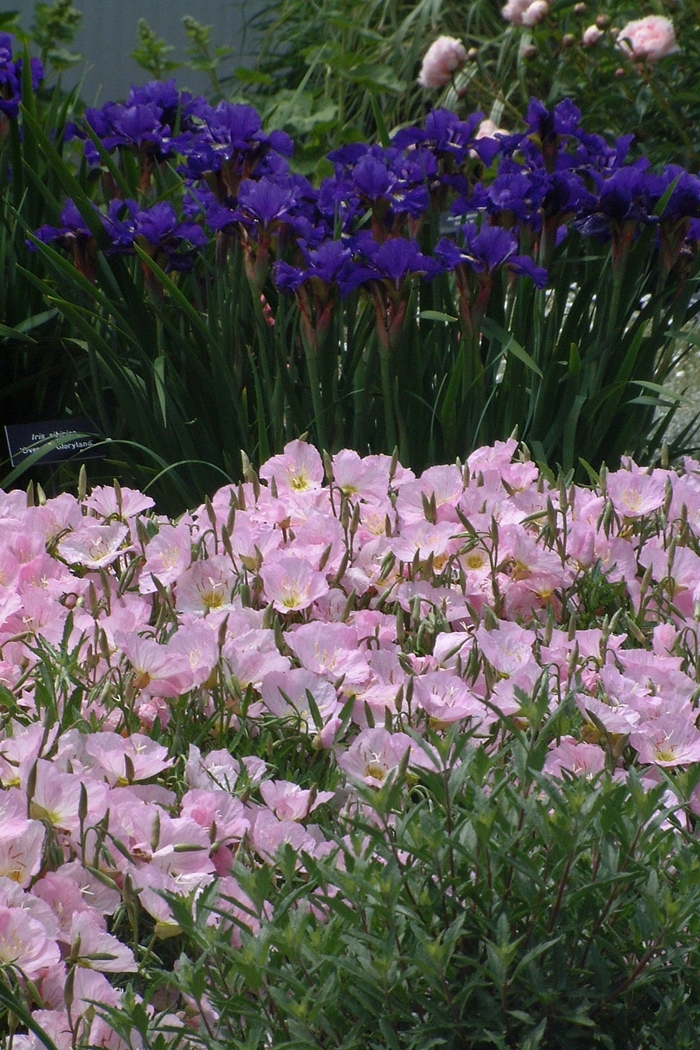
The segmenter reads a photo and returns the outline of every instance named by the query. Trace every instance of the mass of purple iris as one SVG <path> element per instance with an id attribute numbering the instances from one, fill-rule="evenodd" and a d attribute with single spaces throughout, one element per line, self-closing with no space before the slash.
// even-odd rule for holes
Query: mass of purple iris
<path id="1" fill-rule="evenodd" d="M 130 252 L 137 243 L 158 255 L 167 269 L 187 269 L 211 240 L 239 241 L 252 257 L 262 248 L 273 263 L 271 273 L 280 291 L 295 292 L 304 282 L 325 283 L 342 297 L 380 282 L 396 292 L 414 278 L 426 280 L 461 267 L 486 276 L 502 268 L 543 288 L 547 279 L 541 247 L 545 229 L 553 246 L 572 234 L 616 242 L 623 228 L 629 241 L 648 226 L 657 227 L 659 243 L 670 227 L 687 252 L 694 251 L 700 213 L 700 178 L 672 165 L 655 174 L 645 159 L 629 160 L 630 135 L 611 143 L 582 129 L 580 111 L 567 99 L 548 110 L 540 101 L 531 100 L 522 131 L 479 138 L 480 113 L 462 119 L 448 110 L 434 109 L 420 126 L 401 128 L 388 145 L 353 143 L 327 154 L 335 172 L 316 186 L 289 168 L 294 144 L 283 131 L 265 132 L 255 108 L 223 101 L 215 105 L 181 90 L 173 80 L 133 88 L 126 101 L 87 110 L 83 125 L 68 128 L 68 137 L 83 139 L 86 163 L 97 168 L 107 154 L 131 153 L 138 159 L 141 199 L 115 199 L 95 209 L 104 232 L 102 247 L 108 254 Z M 68 200 L 57 224 L 36 230 L 36 240 L 71 250 L 77 243 L 84 247 L 94 237 L 83 211 Z M 12 38 L 0 33 L 0 113 L 16 118 L 21 84 L 19 63 L 12 58 Z M 167 165 L 179 175 L 181 191 L 175 204 L 155 199 L 154 172 Z"/>

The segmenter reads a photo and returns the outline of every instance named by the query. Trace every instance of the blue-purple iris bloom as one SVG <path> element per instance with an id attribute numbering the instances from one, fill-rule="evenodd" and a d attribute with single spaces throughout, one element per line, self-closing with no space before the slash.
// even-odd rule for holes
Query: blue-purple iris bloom
<path id="1" fill-rule="evenodd" d="M 12 35 L 5 33 L 0 33 L 0 113 L 10 119 L 17 117 L 21 98 L 21 88 L 23 59 L 13 59 L 13 49 L 14 39 Z M 31 58 L 30 63 L 33 90 L 36 90 L 44 75 L 43 65 L 38 58 Z"/>
<path id="2" fill-rule="evenodd" d="M 435 257 L 444 270 L 452 270 L 461 265 L 468 265 L 474 272 L 490 275 L 500 267 L 504 266 L 516 275 L 529 277 L 539 289 L 547 284 L 547 271 L 536 265 L 530 257 L 518 254 L 518 246 L 517 239 L 511 231 L 495 226 L 485 226 L 480 229 L 474 224 L 468 223 L 460 227 L 465 246 L 460 247 L 456 242 L 446 238 L 441 239 L 435 249 Z"/>

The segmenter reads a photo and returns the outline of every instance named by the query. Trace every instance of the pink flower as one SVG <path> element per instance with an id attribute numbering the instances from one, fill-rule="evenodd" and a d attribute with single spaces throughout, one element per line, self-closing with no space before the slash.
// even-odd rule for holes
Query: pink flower
<path id="1" fill-rule="evenodd" d="M 549 12 L 549 5 L 548 0 L 510 0 L 502 10 L 502 17 L 511 24 L 518 25 L 532 26 L 543 20 Z"/>
<path id="2" fill-rule="evenodd" d="M 321 488 L 324 472 L 321 457 L 316 449 L 304 441 L 296 440 L 286 444 L 283 453 L 268 460 L 260 469 L 260 477 L 269 482 L 274 478 L 279 491 L 298 493 Z"/>
<path id="3" fill-rule="evenodd" d="M 275 609 L 281 613 L 296 612 L 307 608 L 328 592 L 329 586 L 324 575 L 320 572 L 315 571 L 307 561 L 291 554 L 282 556 L 264 565 L 260 573 L 268 600 L 272 602 Z"/>
<path id="4" fill-rule="evenodd" d="M 83 967 L 105 972 L 136 972 L 138 968 L 131 949 L 103 929 L 99 921 L 99 917 L 94 917 L 90 911 L 74 912 L 67 938 L 71 946 L 71 959 Z"/>
<path id="5" fill-rule="evenodd" d="M 641 59 L 651 63 L 658 61 L 668 55 L 679 51 L 672 22 L 667 17 L 652 15 L 641 19 L 631 21 L 624 26 L 619 35 L 617 45 L 626 55 L 635 59 Z"/>
<path id="6" fill-rule="evenodd" d="M 550 747 L 544 766 L 544 771 L 552 776 L 561 777 L 563 772 L 581 776 L 592 777 L 603 771 L 605 767 L 605 752 L 598 746 L 577 741 L 572 736 L 561 737 L 559 744 Z"/>
<path id="7" fill-rule="evenodd" d="M 286 781 L 276 781 L 271 780 L 263 782 L 260 786 L 260 792 L 266 804 L 280 821 L 299 821 L 304 819 L 318 806 L 334 797 L 334 793 L 330 791 L 320 791 L 304 790 L 294 783 Z"/>
<path id="8" fill-rule="evenodd" d="M 421 86 L 429 88 L 439 88 L 445 86 L 450 80 L 454 72 L 466 61 L 467 55 L 466 50 L 460 40 L 446 36 L 440 36 L 432 44 L 424 57 L 418 81 Z"/>
<path id="9" fill-rule="evenodd" d="M 549 3 L 545 0 L 533 0 L 521 15 L 521 24 L 530 27 L 535 25 L 544 20 L 549 12 Z"/>
<path id="10" fill-rule="evenodd" d="M 584 46 L 589 47 L 594 46 L 602 37 L 604 35 L 602 30 L 596 25 L 592 23 L 584 32 L 582 38 L 582 42 Z"/>
<path id="11" fill-rule="evenodd" d="M 48 938 L 42 924 L 31 917 L 21 908 L 0 907 L 0 966 L 17 966 L 29 979 L 34 979 L 45 969 L 56 966 L 60 960 L 60 952 L 55 940 Z"/>

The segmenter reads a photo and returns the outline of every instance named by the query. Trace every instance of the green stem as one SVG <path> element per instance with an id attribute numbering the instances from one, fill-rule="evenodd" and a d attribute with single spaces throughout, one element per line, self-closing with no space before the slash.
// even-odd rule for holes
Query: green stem
<path id="1" fill-rule="evenodd" d="M 386 450 L 390 455 L 397 446 L 397 438 L 393 407 L 393 394 L 390 364 L 390 351 L 379 346 L 382 394 L 384 405 L 385 432 L 387 445 Z"/>

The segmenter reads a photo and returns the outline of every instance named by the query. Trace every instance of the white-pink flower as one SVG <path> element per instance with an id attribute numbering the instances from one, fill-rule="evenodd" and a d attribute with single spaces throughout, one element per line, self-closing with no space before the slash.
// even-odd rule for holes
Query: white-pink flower
<path id="1" fill-rule="evenodd" d="M 329 585 L 324 574 L 314 569 L 306 560 L 290 554 L 281 556 L 264 564 L 260 573 L 267 597 L 277 611 L 284 613 L 300 611 L 306 609 L 329 591 Z"/>
<path id="2" fill-rule="evenodd" d="M 652 63 L 680 50 L 676 39 L 674 27 L 670 19 L 663 16 L 651 15 L 641 19 L 630 21 L 620 31 L 617 42 L 617 47 L 630 57 Z"/>
<path id="3" fill-rule="evenodd" d="M 58 964 L 60 960 L 60 951 L 56 941 L 47 937 L 44 926 L 38 921 L 30 917 L 24 909 L 16 908 L 0 907 L 0 967 L 13 966 L 18 967 L 29 979 L 34 979 L 45 970 Z"/>
<path id="4" fill-rule="evenodd" d="M 466 61 L 467 55 L 466 49 L 460 40 L 444 35 L 436 39 L 425 54 L 418 78 L 418 82 L 421 86 L 434 89 L 445 86 L 450 80 L 454 72 Z"/>
<path id="5" fill-rule="evenodd" d="M 602 37 L 604 35 L 602 30 L 595 24 L 591 24 L 584 32 L 582 38 L 582 42 L 584 46 L 589 47 L 594 46 Z"/>

